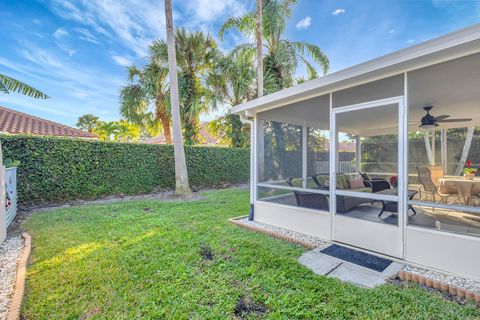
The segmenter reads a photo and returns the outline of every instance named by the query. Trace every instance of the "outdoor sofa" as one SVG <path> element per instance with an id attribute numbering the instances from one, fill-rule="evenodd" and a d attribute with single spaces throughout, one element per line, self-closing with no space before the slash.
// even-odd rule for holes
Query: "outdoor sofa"
<path id="1" fill-rule="evenodd" d="M 337 189 L 346 190 L 351 190 L 357 192 L 365 192 L 369 193 L 376 192 L 392 188 L 390 184 L 386 179 L 373 179 L 367 174 L 351 174 L 337 173 Z M 299 207 L 303 207 L 329 211 L 328 196 L 322 194 L 312 193 L 301 191 L 294 191 L 295 199 Z M 365 203 L 372 203 L 372 199 L 353 197 L 349 196 L 337 195 L 337 213 L 340 213 L 344 214 L 355 207 Z M 325 174 L 317 174 L 307 179 L 307 188 L 312 189 L 317 189 L 328 190 L 329 175 Z M 286 180 L 289 186 L 302 188 L 302 178 L 287 178 Z M 352 188 L 350 181 L 353 178 L 358 179 L 360 176 L 363 182 L 363 186 L 355 188 Z"/>

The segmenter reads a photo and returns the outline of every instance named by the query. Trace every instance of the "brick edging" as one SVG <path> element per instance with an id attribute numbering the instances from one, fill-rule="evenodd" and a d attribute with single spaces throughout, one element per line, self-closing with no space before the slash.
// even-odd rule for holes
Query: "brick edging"
<path id="1" fill-rule="evenodd" d="M 480 303 L 480 293 L 478 293 L 444 282 L 426 277 L 422 275 L 417 274 L 406 271 L 402 271 L 398 274 L 400 279 L 406 281 L 411 281 L 434 289 L 439 290 L 445 293 L 449 293 L 451 295 L 456 296 L 461 299 L 468 299 L 473 300 L 478 303 Z"/>
<path id="2" fill-rule="evenodd" d="M 238 220 L 246 217 L 247 216 L 242 216 L 240 217 L 232 218 L 228 220 L 231 223 L 236 225 L 253 231 L 256 232 L 262 233 L 278 239 L 287 241 L 296 244 L 300 245 L 309 249 L 313 249 L 315 248 L 319 246 L 308 242 L 304 241 L 278 233 L 273 231 L 267 230 L 257 227 L 246 224 L 239 221 Z"/>
<path id="3" fill-rule="evenodd" d="M 26 270 L 31 251 L 31 236 L 25 232 L 21 235 L 24 240 L 24 248 L 20 259 L 17 265 L 17 270 L 15 283 L 14 292 L 7 314 L 6 320 L 16 320 L 20 319 L 20 311 L 24 295 L 25 290 L 25 286 Z"/>

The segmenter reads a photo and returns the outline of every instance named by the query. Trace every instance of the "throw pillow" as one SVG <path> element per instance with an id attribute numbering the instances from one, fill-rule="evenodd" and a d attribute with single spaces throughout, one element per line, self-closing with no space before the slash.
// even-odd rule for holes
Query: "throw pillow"
<path id="1" fill-rule="evenodd" d="M 355 179 L 351 179 L 350 182 L 349 180 L 351 189 L 360 189 L 365 187 L 364 183 L 362 178 L 357 178 Z"/>

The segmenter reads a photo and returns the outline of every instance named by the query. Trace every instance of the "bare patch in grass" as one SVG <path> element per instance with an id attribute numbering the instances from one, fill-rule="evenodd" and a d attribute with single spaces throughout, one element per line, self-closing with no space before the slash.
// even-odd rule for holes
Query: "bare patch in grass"
<path id="1" fill-rule="evenodd" d="M 208 245 L 202 245 L 200 248 L 200 254 L 204 260 L 213 260 L 214 258 L 214 254 L 212 248 Z"/>
<path id="2" fill-rule="evenodd" d="M 259 318 L 263 317 L 267 312 L 267 308 L 266 307 L 263 303 L 255 302 L 248 298 L 243 296 L 241 296 L 237 301 L 234 312 L 235 316 L 242 318 L 245 318 L 249 316 L 255 316 Z"/>

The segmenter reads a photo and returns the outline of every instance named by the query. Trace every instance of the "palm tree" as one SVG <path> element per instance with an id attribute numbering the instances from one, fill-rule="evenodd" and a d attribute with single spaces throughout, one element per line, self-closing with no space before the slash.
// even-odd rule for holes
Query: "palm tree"
<path id="1" fill-rule="evenodd" d="M 93 132 L 99 136 L 100 140 L 107 141 L 116 141 L 117 134 L 118 130 L 118 125 L 115 121 L 112 121 L 108 122 L 102 122 L 95 128 Z"/>
<path id="2" fill-rule="evenodd" d="M 183 140 L 180 115 L 179 98 L 177 72 L 175 37 L 173 30 L 172 1 L 170 0 L 165 0 L 165 13 L 166 21 L 167 43 L 167 59 L 169 68 L 170 88 L 172 122 L 174 147 L 176 194 L 183 196 L 188 196 L 191 192 L 189 185 Z"/>
<path id="3" fill-rule="evenodd" d="M 230 106 L 234 106 L 252 99 L 256 96 L 256 90 L 255 81 L 256 73 L 254 65 L 255 55 L 253 51 L 235 51 L 221 59 L 215 67 L 209 74 L 207 81 L 210 89 L 217 99 Z M 219 118 L 209 123 L 209 128 L 216 136 L 222 136 L 222 142 L 233 147 L 248 147 L 248 131 L 242 123 L 238 115 L 234 115 L 228 112 L 225 116 Z"/>
<path id="4" fill-rule="evenodd" d="M 181 116 L 183 125 L 185 144 L 190 145 L 195 144 L 199 142 L 199 117 L 201 113 L 208 112 L 211 108 L 216 106 L 214 97 L 205 84 L 208 73 L 214 66 L 220 55 L 215 42 L 211 36 L 202 32 L 188 32 L 182 28 L 178 28 L 175 33 L 176 55 L 178 59 L 177 70 L 178 68 Z M 166 65 L 169 59 L 167 42 L 158 39 L 151 47 L 153 61 L 161 65 Z"/>
<path id="5" fill-rule="evenodd" d="M 121 120 L 116 123 L 117 127 L 115 141 L 122 142 L 133 142 L 137 141 L 140 135 L 140 130 L 139 126 L 126 120 Z"/>
<path id="6" fill-rule="evenodd" d="M 167 85 L 166 80 L 168 73 L 168 69 L 153 62 L 143 68 L 143 70 L 134 66 L 128 67 L 128 74 L 129 84 L 121 89 L 120 98 L 120 113 L 128 120 L 146 129 L 153 135 L 158 134 L 158 126 L 161 124 L 167 145 L 172 143 L 171 132 L 171 119 Z M 149 106 L 154 104 L 154 111 L 150 110 Z"/>
<path id="7" fill-rule="evenodd" d="M 0 73 L 0 91 L 5 93 L 14 92 L 22 94 L 33 98 L 40 99 L 46 99 L 50 97 L 42 92 L 20 81 Z"/>
<path id="8" fill-rule="evenodd" d="M 319 66 L 324 74 L 328 72 L 329 66 L 329 61 L 327 57 L 318 46 L 304 41 L 291 41 L 283 38 L 286 26 L 286 19 L 291 16 L 292 7 L 296 2 L 296 0 L 264 0 L 262 7 L 262 34 L 264 46 L 267 52 L 263 59 L 265 73 L 269 74 L 275 78 L 277 86 L 274 90 L 277 90 L 291 86 L 295 83 L 293 78 L 299 62 L 303 63 L 306 67 L 309 80 L 318 77 L 318 73 L 315 65 Z M 256 12 L 252 11 L 242 16 L 229 18 L 222 26 L 219 33 L 222 39 L 226 30 L 235 29 L 242 33 L 248 38 L 255 38 L 256 34 Z M 239 46 L 235 50 L 254 49 L 256 44 L 248 43 Z"/>
<path id="9" fill-rule="evenodd" d="M 78 118 L 78 120 L 76 124 L 77 127 L 90 133 L 92 133 L 95 128 L 101 124 L 100 118 L 91 114 L 86 114 Z"/>

